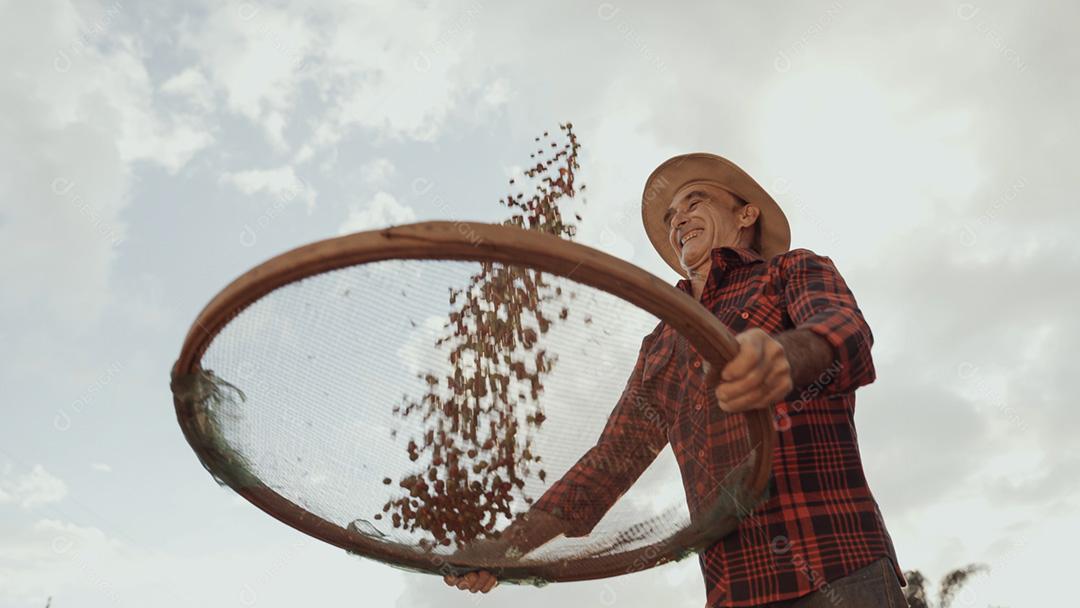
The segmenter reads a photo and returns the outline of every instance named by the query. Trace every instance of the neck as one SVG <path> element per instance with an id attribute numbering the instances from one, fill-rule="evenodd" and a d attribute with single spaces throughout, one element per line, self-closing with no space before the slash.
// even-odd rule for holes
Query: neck
<path id="1" fill-rule="evenodd" d="M 691 283 L 692 292 L 695 299 L 700 300 L 711 269 L 711 254 L 703 263 L 687 270 L 688 277 Z"/>
<path id="2" fill-rule="evenodd" d="M 734 242 L 727 244 L 713 244 L 706 254 L 705 258 L 698 264 L 691 268 L 686 268 L 688 277 L 691 282 L 693 296 L 699 301 L 710 273 L 712 262 L 712 250 L 720 247 L 727 246 L 741 248 L 748 248 L 751 246 L 749 242 L 749 235 L 744 235 L 741 226 L 734 238 Z"/>

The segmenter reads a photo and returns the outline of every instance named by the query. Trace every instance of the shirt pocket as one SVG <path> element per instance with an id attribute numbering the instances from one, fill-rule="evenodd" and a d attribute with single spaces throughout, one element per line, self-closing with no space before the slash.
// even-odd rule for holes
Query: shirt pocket
<path id="1" fill-rule="evenodd" d="M 737 334 L 752 328 L 760 328 L 771 334 L 785 329 L 785 316 L 776 299 L 767 297 L 758 297 L 741 306 L 735 306 L 723 307 L 713 310 L 714 315 L 730 329 L 732 333 Z"/>

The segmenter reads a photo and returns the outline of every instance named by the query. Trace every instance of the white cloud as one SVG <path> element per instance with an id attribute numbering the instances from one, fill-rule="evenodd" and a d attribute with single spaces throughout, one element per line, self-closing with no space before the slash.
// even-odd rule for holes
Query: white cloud
<path id="1" fill-rule="evenodd" d="M 305 140 L 293 155 L 293 162 L 302 163 L 334 145 L 356 128 L 373 130 L 379 138 L 405 138 L 432 142 L 464 97 L 475 93 L 487 110 L 504 105 L 512 96 L 512 83 L 506 78 L 489 78 L 482 64 L 467 60 L 486 7 L 475 1 L 454 6 L 409 4 L 390 7 L 379 3 L 331 2 L 314 7 L 296 2 L 273 6 L 260 3 L 208 4 L 205 18 L 186 20 L 180 25 L 180 46 L 197 54 L 198 64 L 167 81 L 165 91 L 185 95 L 199 107 L 210 107 L 209 89 L 224 91 L 227 107 L 261 129 L 279 153 L 291 149 L 290 135 L 298 124 Z M 318 111 L 296 112 L 308 85 L 316 92 Z"/>
<path id="2" fill-rule="evenodd" d="M 0 292 L 0 314 L 10 318 L 40 312 L 67 328 L 86 328 L 97 320 L 110 299 L 107 289 L 118 244 L 127 237 L 122 213 L 128 206 L 132 163 L 146 161 L 174 173 L 211 140 L 195 117 L 184 115 L 164 116 L 154 109 L 153 87 L 134 41 L 119 29 L 120 17 L 112 12 L 114 4 L 80 3 L 78 8 L 67 2 L 52 0 L 21 5 L 19 16 L 0 23 L 0 47 L 8 76 L 0 82 L 0 114 L 18 119 L 8 121 L 0 141 L 0 160 L 7 169 L 0 178 L 0 241 L 18 256 L 0 256 L 0 274 L 7 278 L 7 288 Z"/>
<path id="3" fill-rule="evenodd" d="M 15 475 L 11 466 L 7 465 L 0 476 L 0 503 L 8 502 L 17 504 L 24 509 L 32 509 L 39 506 L 58 502 L 64 499 L 68 492 L 67 485 L 64 481 L 48 472 L 40 465 L 36 465 L 27 473 Z"/>
<path id="4" fill-rule="evenodd" d="M 118 598 L 117 587 L 124 579 L 107 570 L 119 555 L 128 551 L 123 545 L 108 537 L 98 528 L 78 525 L 55 519 L 40 519 L 27 528 L 6 533 L 4 543 L 0 547 L 0 604 L 39 605 L 48 596 L 63 596 L 101 599 L 106 598 L 115 606 Z"/>
<path id="5" fill-rule="evenodd" d="M 202 111 L 210 111 L 213 106 L 213 93 L 212 86 L 198 67 L 188 67 L 162 84 L 160 89 L 164 92 L 186 100 Z"/>
<path id="6" fill-rule="evenodd" d="M 263 530 L 274 540 L 260 542 L 248 550 L 237 549 L 232 543 L 242 540 L 238 537 L 209 546 L 198 544 L 176 546 L 170 542 L 169 550 L 161 550 L 157 538 L 150 547 L 117 538 L 109 529 L 57 519 L 40 519 L 29 525 L 6 533 L 0 548 L 0 606 L 44 606 L 46 597 L 54 597 L 53 605 L 75 603 L 93 608 L 112 606 L 135 607 L 151 604 L 156 607 L 175 608 L 197 605 L 331 605 L 357 593 L 361 586 L 366 587 L 365 597 L 379 606 L 390 605 L 404 585 L 405 575 L 371 560 L 360 560 L 295 533 L 285 533 L 268 525 Z M 236 511 L 236 522 L 263 515 L 252 508 L 245 512 Z M 357 581 L 379 581 L 372 588 Z M 164 529 L 170 529 L 181 520 L 172 519 Z"/>
<path id="7" fill-rule="evenodd" d="M 385 184 L 389 178 L 393 176 L 396 171 L 394 164 L 389 159 L 383 158 L 378 158 L 364 164 L 360 170 L 362 179 L 369 185 L 380 186 Z"/>
<path id="8" fill-rule="evenodd" d="M 482 98 L 485 103 L 491 106 L 500 106 L 505 104 L 512 98 L 512 91 L 508 80 L 503 78 L 499 78 L 485 87 L 483 91 Z"/>
<path id="9" fill-rule="evenodd" d="M 268 139 L 280 152 L 288 148 L 285 135 L 288 114 L 295 106 L 299 85 L 302 80 L 308 48 L 317 37 L 299 13 L 261 3 L 207 3 L 207 16 L 194 23 L 185 23 L 181 28 L 180 45 L 196 53 L 211 82 L 224 90 L 228 107 L 262 128 Z"/>
<path id="10" fill-rule="evenodd" d="M 315 153 L 315 148 L 309 144 L 303 144 L 295 154 L 292 161 L 296 164 L 302 164 L 307 162 L 312 159 Z"/>
<path id="11" fill-rule="evenodd" d="M 462 51 L 470 43 L 472 31 L 470 25 L 480 7 L 476 4 L 464 7 L 426 8 L 410 5 L 337 6 L 335 11 L 338 21 L 333 31 L 328 33 L 324 66 L 315 68 L 316 81 L 321 90 L 334 96 L 327 122 L 337 135 L 354 126 L 377 129 L 385 134 L 427 141 L 433 140 L 454 103 L 462 83 L 453 72 L 462 61 Z M 413 23 L 406 36 L 400 28 L 401 23 Z M 437 10 L 446 10 L 449 14 L 438 14 Z"/>
<path id="12" fill-rule="evenodd" d="M 306 144 L 318 149 L 331 148 L 354 129 L 372 130 L 380 141 L 385 138 L 433 141 L 443 129 L 449 117 L 468 93 L 481 90 L 487 82 L 480 75 L 487 64 L 465 60 L 473 46 L 474 33 L 485 9 L 478 1 L 455 5 L 387 5 L 379 3 L 334 2 L 322 5 L 311 22 L 323 44 L 310 50 L 307 74 L 325 108 L 314 120 L 315 126 Z M 508 86 L 498 79 L 484 94 L 491 105 L 502 103 L 506 98 Z"/>
<path id="13" fill-rule="evenodd" d="M 944 102 L 927 109 L 921 96 L 906 94 L 870 72 L 827 65 L 805 70 L 766 89 L 755 107 L 760 125 L 760 157 L 750 159 L 763 169 L 756 172 L 758 178 L 783 204 L 793 225 L 793 241 L 820 243 L 822 248 L 870 251 L 889 241 L 882 236 L 907 231 L 931 222 L 949 208 L 969 199 L 986 176 L 976 154 L 977 142 L 973 137 L 981 111 Z M 879 152 L 868 156 L 864 151 L 874 148 Z"/>
<path id="14" fill-rule="evenodd" d="M 112 467 L 106 463 L 93 463 L 89 466 L 95 471 L 106 473 L 109 473 L 113 471 Z"/>
<path id="15" fill-rule="evenodd" d="M 226 172 L 220 178 L 220 182 L 229 184 L 246 195 L 261 194 L 271 196 L 277 199 L 278 204 L 285 205 L 296 199 L 304 201 L 309 214 L 314 210 L 317 193 L 310 183 L 297 175 L 292 166 L 283 166 L 275 169 L 257 170 L 248 170 L 236 172 Z"/>
<path id="16" fill-rule="evenodd" d="M 414 222 L 416 218 L 416 214 L 412 208 L 399 202 L 388 193 L 380 191 L 363 207 L 355 204 L 350 205 L 347 217 L 339 228 L 339 234 L 344 234 L 362 231 Z"/>

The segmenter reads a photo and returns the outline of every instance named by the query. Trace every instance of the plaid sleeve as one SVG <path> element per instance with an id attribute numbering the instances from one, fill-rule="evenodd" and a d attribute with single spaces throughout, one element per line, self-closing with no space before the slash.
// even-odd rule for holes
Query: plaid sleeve
<path id="1" fill-rule="evenodd" d="M 644 338 L 634 369 L 596 444 L 579 459 L 573 467 L 549 488 L 533 506 L 568 522 L 567 537 L 578 537 L 587 535 L 610 508 L 654 460 L 668 442 L 666 428 L 659 405 L 654 397 L 655 389 L 649 390 L 642 381 L 644 364 L 652 339 L 660 333 L 661 326 Z"/>
<path id="2" fill-rule="evenodd" d="M 808 329 L 825 338 L 832 347 L 835 357 L 832 363 L 807 390 L 815 390 L 815 394 L 831 395 L 848 393 L 875 380 L 876 374 L 871 355 L 873 336 L 851 292 L 830 258 L 818 255 L 807 249 L 796 249 L 785 254 L 781 266 L 783 289 L 788 314 L 797 328 Z"/>

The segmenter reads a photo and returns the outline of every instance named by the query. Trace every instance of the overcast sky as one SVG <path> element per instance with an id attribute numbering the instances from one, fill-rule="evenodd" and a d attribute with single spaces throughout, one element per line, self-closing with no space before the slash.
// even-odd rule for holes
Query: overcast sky
<path id="1" fill-rule="evenodd" d="M 0 24 L 0 320 L 0 607 L 52 606 L 409 606 L 702 605 L 702 580 L 695 560 L 603 582 L 500 589 L 481 599 L 445 588 L 439 580 L 349 556 L 280 524 L 211 481 L 183 439 L 173 412 L 167 376 L 189 325 L 209 297 L 246 269 L 289 248 L 345 232 L 426 219 L 496 220 L 503 216 L 496 202 L 539 134 L 572 120 L 583 144 L 580 175 L 590 194 L 580 239 L 673 281 L 677 279 L 648 245 L 637 212 L 643 180 L 656 165 L 676 153 L 716 152 L 741 164 L 779 200 L 792 224 L 793 244 L 832 257 L 853 290 L 874 332 L 878 382 L 858 391 L 857 423 L 866 470 L 905 569 L 919 568 L 935 580 L 951 568 L 978 561 L 992 569 L 969 584 L 958 606 L 1047 606 L 1073 596 L 1073 543 L 1080 537 L 1079 410 L 1067 395 L 1080 327 L 1075 315 L 1080 254 L 1071 245 L 1080 217 L 1074 198 L 1080 53 L 1073 39 L 1080 8 L 1071 2 L 756 3 L 696 2 L 681 7 L 642 2 L 170 2 L 4 1 Z"/>

